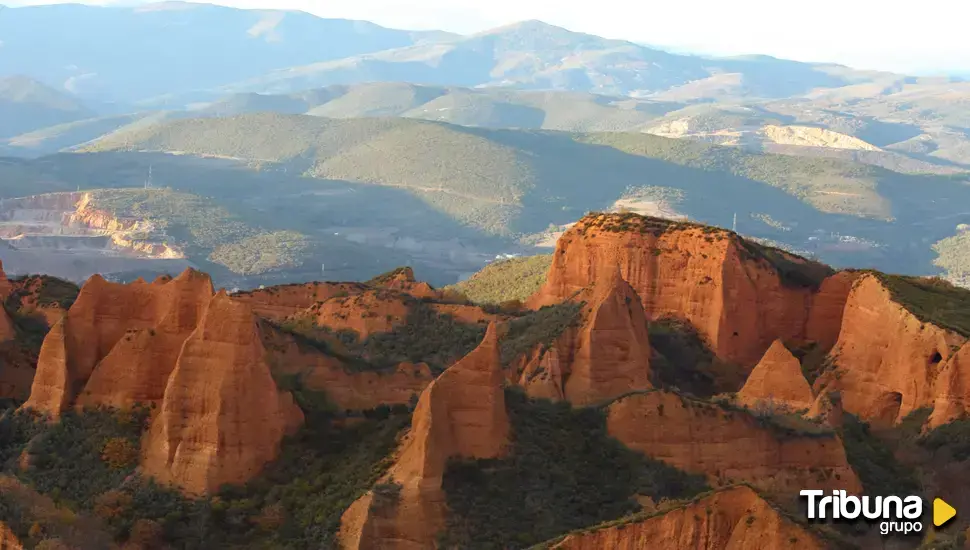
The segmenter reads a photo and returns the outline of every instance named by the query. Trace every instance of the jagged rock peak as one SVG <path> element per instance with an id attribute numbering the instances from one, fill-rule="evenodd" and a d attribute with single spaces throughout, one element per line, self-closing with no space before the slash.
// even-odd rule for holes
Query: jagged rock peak
<path id="1" fill-rule="evenodd" d="M 254 313 L 250 305 L 234 301 L 221 291 L 212 298 L 198 326 L 186 340 L 166 386 L 159 414 L 153 421 L 148 435 L 142 465 L 145 472 L 164 482 L 173 484 L 190 494 L 210 493 L 225 483 L 244 483 L 258 473 L 265 464 L 276 458 L 283 436 L 302 421 L 302 415 L 289 394 L 278 390 L 266 361 Z"/>
<path id="2" fill-rule="evenodd" d="M 751 373 L 737 396 L 741 403 L 753 409 L 768 407 L 796 411 L 809 409 L 814 399 L 811 388 L 802 372 L 800 362 L 789 350 L 781 340 L 775 340 Z"/>

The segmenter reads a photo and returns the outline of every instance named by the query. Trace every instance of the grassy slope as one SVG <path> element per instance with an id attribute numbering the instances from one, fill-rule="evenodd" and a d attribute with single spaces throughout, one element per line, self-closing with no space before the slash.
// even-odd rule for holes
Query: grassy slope
<path id="1" fill-rule="evenodd" d="M 889 290 L 895 300 L 921 320 L 958 333 L 970 337 L 970 290 L 958 287 L 946 281 L 936 278 L 924 278 L 882 274 L 880 273 L 878 277 Z"/>
<path id="2" fill-rule="evenodd" d="M 473 302 L 481 304 L 499 304 L 511 300 L 523 301 L 537 291 L 545 281 L 546 275 L 553 256 L 546 254 L 498 261 L 490 264 L 468 279 L 446 288 L 459 292 Z"/>

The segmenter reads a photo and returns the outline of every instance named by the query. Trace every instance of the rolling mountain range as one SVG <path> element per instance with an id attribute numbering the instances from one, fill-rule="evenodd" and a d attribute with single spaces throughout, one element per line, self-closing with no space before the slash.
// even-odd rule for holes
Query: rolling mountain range
<path id="1" fill-rule="evenodd" d="M 873 267 L 916 274 L 944 273 L 956 281 L 970 280 L 964 196 L 970 172 L 970 124 L 963 108 L 970 91 L 959 78 L 922 78 L 755 56 L 716 58 L 674 54 L 633 43 L 578 33 L 532 20 L 468 36 L 387 29 L 365 22 L 328 20 L 297 12 L 242 10 L 174 2 L 123 8 L 69 5 L 6 9 L 0 34 L 6 54 L 0 61 L 0 154 L 28 160 L 4 159 L 0 171 L 13 175 L 1 193 L 9 199 L 51 191 L 70 194 L 41 202 L 74 220 L 82 206 L 116 217 L 153 224 L 151 233 L 113 232 L 109 247 L 122 254 L 164 242 L 172 254 L 234 284 L 289 280 L 338 266 L 356 278 L 407 260 L 432 269 L 435 284 L 453 282 L 496 254 L 533 253 L 589 209 L 624 209 L 734 226 L 743 233 L 844 266 Z M 9 225 L 6 241 L 16 248 L 48 247 L 47 229 Z M 49 269 L 76 280 L 91 274 L 92 263 L 72 267 L 57 259 Z M 211 232 L 202 221 L 232 219 L 239 230 Z M 373 254 L 374 246 L 396 251 L 385 261 Z M 7 216 L 24 209 L 11 203 Z"/>

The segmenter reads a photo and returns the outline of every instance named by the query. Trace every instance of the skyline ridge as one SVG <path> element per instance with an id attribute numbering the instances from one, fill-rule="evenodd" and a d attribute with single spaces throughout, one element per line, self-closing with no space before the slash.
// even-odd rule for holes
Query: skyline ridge
<path id="1" fill-rule="evenodd" d="M 107 0 L 60 2 L 26 0 L 1 4 L 13 8 L 66 4 L 130 8 L 153 4 L 184 4 L 219 5 L 228 8 L 304 12 L 320 18 L 370 22 L 387 28 L 418 31 L 435 30 L 467 36 L 534 20 L 575 32 L 613 40 L 622 40 L 672 53 L 712 57 L 732 57 L 742 55 L 761 55 L 809 63 L 833 63 L 857 69 L 867 69 L 921 76 L 965 76 L 970 73 L 970 51 L 960 47 L 956 38 L 947 32 L 948 21 L 959 20 L 960 12 L 969 8 L 947 6 L 947 18 L 935 18 L 931 29 L 923 25 L 921 20 L 939 11 L 931 8 L 913 16 L 909 23 L 887 13 L 859 11 L 858 4 L 836 12 L 839 18 L 824 18 L 829 27 L 834 23 L 851 31 L 832 40 L 819 41 L 804 33 L 783 32 L 795 14 L 805 20 L 799 26 L 810 27 L 811 19 L 820 17 L 835 0 L 824 0 L 809 13 L 794 14 L 778 10 L 754 11 L 738 5 L 736 12 L 759 15 L 740 20 L 734 16 L 691 19 L 691 25 L 682 32 L 648 23 L 688 15 L 671 6 L 659 6 L 650 13 L 661 16 L 648 18 L 645 26 L 630 27 L 611 5 L 622 0 L 608 0 L 602 10 L 590 17 L 578 17 L 567 10 L 553 9 L 543 0 L 515 3 L 500 0 L 487 8 L 470 7 L 460 0 L 455 6 L 445 5 L 437 0 L 429 0 L 432 5 L 407 14 L 388 0 L 368 0 L 352 4 L 319 6 L 308 0 L 287 0 L 271 3 L 260 0 L 225 0 L 213 2 L 115 2 Z M 717 14 L 718 6 L 699 6 L 708 15 Z M 900 30 L 910 31 L 904 39 L 890 38 Z M 712 26 L 708 19 L 720 19 L 724 24 Z M 745 0 L 750 5 L 766 4 L 761 0 Z M 749 19 L 760 21 L 761 25 L 749 26 Z M 3 33 L 3 22 L 0 16 L 0 41 Z"/>

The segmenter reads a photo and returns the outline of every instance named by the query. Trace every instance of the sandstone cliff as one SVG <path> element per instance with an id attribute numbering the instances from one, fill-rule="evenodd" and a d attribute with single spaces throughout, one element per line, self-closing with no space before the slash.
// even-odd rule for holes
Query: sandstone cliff
<path id="1" fill-rule="evenodd" d="M 239 292 L 232 295 L 235 300 L 251 304 L 255 312 L 262 317 L 275 321 L 279 321 L 302 312 L 315 305 L 341 295 L 352 295 L 363 291 L 366 287 L 359 283 L 346 283 L 312 282 L 310 283 L 275 286 L 256 290 Z"/>
<path id="2" fill-rule="evenodd" d="M 164 482 L 176 484 L 189 494 L 209 493 L 225 483 L 243 483 L 257 473 L 266 463 L 275 459 L 283 436 L 302 422 L 302 413 L 289 395 L 280 393 L 266 363 L 255 317 L 250 306 L 236 302 L 221 292 L 213 298 L 203 313 L 198 326 L 186 340 L 167 384 L 158 416 L 153 420 L 144 448 L 142 466 L 145 472 Z"/>
<path id="3" fill-rule="evenodd" d="M 327 327 L 334 331 L 348 330 L 357 333 L 360 340 L 364 340 L 374 332 L 388 332 L 405 322 L 410 311 L 409 304 L 409 296 L 385 290 L 372 289 L 347 297 L 335 297 L 314 305 L 298 316 L 312 319 L 315 324 Z"/>
<path id="4" fill-rule="evenodd" d="M 6 523 L 0 522 L 0 550 L 24 550 L 24 547 L 19 539 L 12 531 Z"/>
<path id="5" fill-rule="evenodd" d="M 141 399 L 151 401 L 160 399 L 165 379 L 173 367 L 183 340 L 194 328 L 201 309 L 212 296 L 212 285 L 207 275 L 188 270 L 174 280 L 158 280 L 151 284 L 140 281 L 127 285 L 110 283 L 99 276 L 92 277 L 82 288 L 75 302 L 66 315 L 53 326 L 42 346 L 30 397 L 25 407 L 56 416 L 83 397 L 82 404 L 91 405 L 104 404 L 125 405 Z"/>
<path id="6" fill-rule="evenodd" d="M 801 370 L 800 362 L 780 340 L 776 340 L 758 363 L 737 395 L 738 402 L 753 409 L 769 406 L 792 411 L 806 410 L 811 407 L 814 399 L 811 389 Z"/>
<path id="7" fill-rule="evenodd" d="M 966 346 L 967 338 L 955 332 L 921 320 L 898 301 L 880 277 L 874 274 L 864 274 L 854 284 L 848 298 L 838 340 L 829 357 L 834 367 L 821 375 L 815 384 L 815 390 L 829 389 L 841 391 L 845 410 L 873 423 L 894 424 L 916 409 L 939 405 L 941 411 L 933 415 L 936 423 L 966 412 L 965 400 L 970 394 L 966 390 L 966 359 L 957 351 Z M 910 288 L 914 293 L 922 291 Z"/>
<path id="8" fill-rule="evenodd" d="M 15 328 L 12 320 L 5 308 L 0 307 L 0 342 L 13 340 L 16 335 Z M 0 305 L 4 302 L 13 290 L 12 286 L 3 270 L 2 262 L 0 262 Z"/>
<path id="9" fill-rule="evenodd" d="M 0 343 L 13 340 L 16 336 L 16 329 L 13 320 L 9 314 L 4 308 L 0 307 Z"/>
<path id="10" fill-rule="evenodd" d="M 653 391 L 631 395 L 618 400 L 608 407 L 608 432 L 632 449 L 637 450 L 688 472 L 706 474 L 713 485 L 747 482 L 767 491 L 791 494 L 805 488 L 840 489 L 858 493 L 862 488 L 858 478 L 848 463 L 841 441 L 834 433 L 819 430 L 800 432 L 773 425 L 745 412 L 732 410 L 717 404 L 693 400 L 671 393 Z"/>
<path id="11" fill-rule="evenodd" d="M 196 328 L 213 294 L 213 288 L 209 276 L 193 271 L 187 271 L 169 282 L 153 284 L 162 296 L 164 312 L 156 325 L 147 329 L 133 329 L 128 331 L 96 366 L 77 401 L 78 406 L 96 406 L 103 405 L 126 409 L 138 403 L 159 403 L 162 399 L 169 376 L 174 368 L 187 338 Z"/>
<path id="12" fill-rule="evenodd" d="M 593 283 L 604 266 L 618 266 L 622 276 L 638 294 L 648 319 L 672 316 L 688 320 L 697 328 L 720 358 L 746 366 L 753 366 L 775 339 L 806 340 L 813 302 L 823 279 L 830 271 L 825 267 L 774 249 L 767 249 L 743 240 L 733 233 L 719 229 L 628 214 L 590 214 L 570 228 L 558 241 L 545 286 L 528 302 L 532 307 L 564 301 Z M 831 292 L 818 301 L 827 312 L 837 308 L 837 293 Z"/>
<path id="13" fill-rule="evenodd" d="M 650 347 L 646 318 L 639 297 L 615 267 L 605 266 L 594 284 L 572 297 L 573 301 L 584 304 L 577 325 L 566 328 L 551 344 L 542 343 L 514 361 L 509 372 L 510 380 L 522 386 L 530 396 L 558 400 L 565 399 L 578 406 L 584 406 L 611 399 L 627 392 L 651 388 Z"/>
<path id="14" fill-rule="evenodd" d="M 650 388 L 650 349 L 646 318 L 636 292 L 621 278 L 618 270 L 610 269 L 594 286 L 586 315 L 575 339 L 576 346 L 573 353 L 568 375 L 563 388 L 564 397 L 575 405 L 586 405 L 612 398 L 629 391 Z"/>
<path id="15" fill-rule="evenodd" d="M 13 286 L 7 277 L 3 267 L 2 261 L 0 261 L 0 301 L 7 300 L 5 299 L 9 296 L 13 289 Z"/>
<path id="16" fill-rule="evenodd" d="M 315 348 L 303 346 L 291 335 L 268 326 L 263 326 L 260 332 L 272 369 L 286 374 L 299 376 L 307 389 L 325 392 L 328 400 L 335 404 L 339 410 L 352 410 L 356 411 L 372 409 L 380 405 L 408 404 L 424 390 L 433 379 L 431 371 L 426 364 L 401 363 L 393 371 L 356 371 L 339 358 L 321 352 Z"/>
<path id="17" fill-rule="evenodd" d="M 353 504 L 342 517 L 340 538 L 344 548 L 361 549 L 424 549 L 433 547 L 436 534 L 444 527 L 445 499 L 441 484 L 448 459 L 453 457 L 476 458 L 495 458 L 503 455 L 507 449 L 510 427 L 505 405 L 503 385 L 504 376 L 499 364 L 498 327 L 492 323 L 481 344 L 464 358 L 449 368 L 422 393 L 412 419 L 412 428 L 402 444 L 395 462 L 386 477 L 386 481 L 401 484 L 399 501 L 385 510 L 372 506 L 373 494 L 369 493 Z"/>
<path id="18" fill-rule="evenodd" d="M 937 376 L 934 390 L 933 411 L 928 422 L 929 427 L 937 427 L 955 420 L 966 417 L 970 411 L 970 342 L 963 344 L 942 366 Z"/>
<path id="19" fill-rule="evenodd" d="M 669 550 L 694 549 L 701 550 L 791 549 L 824 550 L 830 546 L 804 526 L 796 523 L 781 513 L 748 487 L 741 486 L 720 491 L 688 504 L 642 520 L 630 518 L 567 536 L 550 547 L 556 550 Z"/>
<path id="20" fill-rule="evenodd" d="M 427 282 L 420 282 L 415 279 L 413 270 L 409 265 L 378 276 L 367 283 L 372 286 L 404 292 L 419 298 L 435 298 L 439 297 L 439 293 L 432 288 Z"/>
<path id="21" fill-rule="evenodd" d="M 806 418 L 812 419 L 817 421 L 821 424 L 834 429 L 840 428 L 843 424 L 843 413 L 842 398 L 840 393 L 836 391 L 825 391 L 817 396 L 812 406 L 806 414 Z"/>

